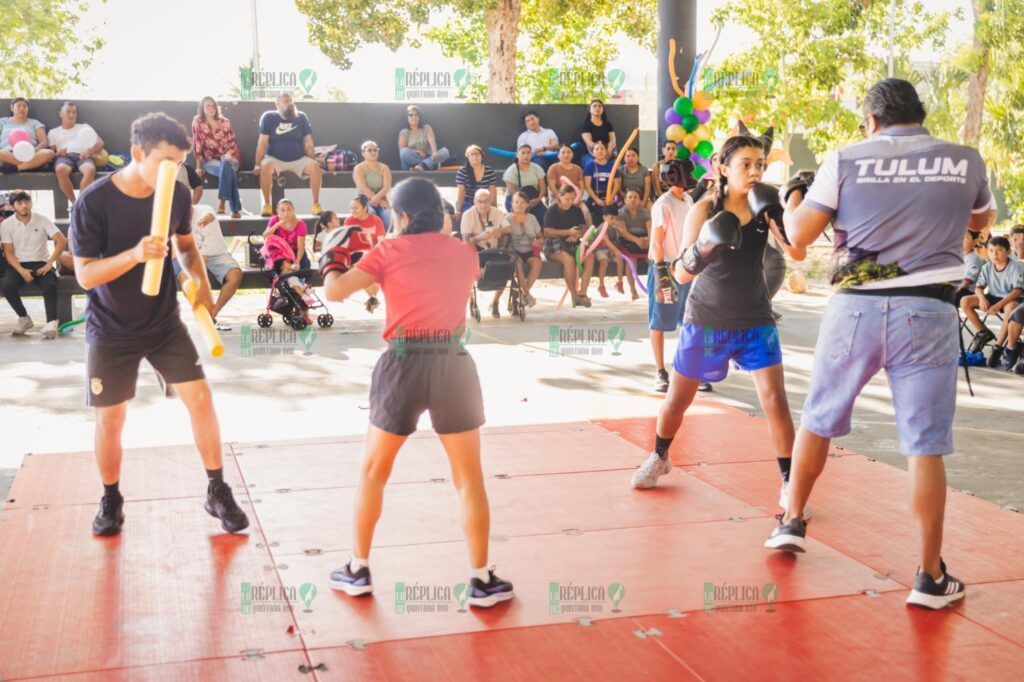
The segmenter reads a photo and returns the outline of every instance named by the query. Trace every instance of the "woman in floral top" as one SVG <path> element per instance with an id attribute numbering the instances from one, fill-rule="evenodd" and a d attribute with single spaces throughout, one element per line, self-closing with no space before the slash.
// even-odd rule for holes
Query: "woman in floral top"
<path id="1" fill-rule="evenodd" d="M 225 213 L 225 202 L 230 201 L 232 218 L 241 218 L 241 205 L 237 177 L 237 173 L 241 160 L 240 150 L 229 119 L 221 115 L 217 102 L 211 97 L 204 97 L 199 104 L 199 111 L 192 121 L 192 133 L 197 170 L 201 177 L 205 172 L 218 176 L 218 194 L 220 202 L 217 211 L 218 215 Z"/>

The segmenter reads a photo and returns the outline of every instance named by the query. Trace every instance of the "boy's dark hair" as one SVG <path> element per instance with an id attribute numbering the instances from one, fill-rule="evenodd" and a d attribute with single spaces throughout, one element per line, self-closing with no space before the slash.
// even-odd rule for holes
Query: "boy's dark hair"
<path id="1" fill-rule="evenodd" d="M 534 116 L 538 118 L 538 120 L 540 119 L 539 114 L 534 110 L 530 110 L 523 114 L 523 119 L 524 119 L 530 116 Z"/>
<path id="2" fill-rule="evenodd" d="M 32 201 L 31 195 L 27 192 L 23 190 L 13 190 L 8 196 L 8 200 L 11 205 L 24 201 Z"/>
<path id="3" fill-rule="evenodd" d="M 440 194 L 436 186 L 428 180 L 421 178 L 409 178 L 396 185 L 393 190 L 391 201 L 393 215 L 397 218 L 402 213 L 409 215 L 409 222 L 403 234 L 417 234 L 442 231 L 444 221 L 444 212 Z"/>
<path id="4" fill-rule="evenodd" d="M 188 152 L 191 148 L 191 142 L 185 128 L 177 121 L 162 112 L 157 112 L 144 115 L 138 118 L 132 123 L 130 137 L 132 146 L 140 146 L 147 155 L 162 142 Z"/>
<path id="5" fill-rule="evenodd" d="M 988 244 L 990 246 L 1002 247 L 1008 251 L 1011 249 L 1009 241 L 1006 237 L 1000 236 L 994 236 L 989 239 Z"/>
<path id="6" fill-rule="evenodd" d="M 910 82 L 901 79 L 889 78 L 876 83 L 868 92 L 863 103 L 864 115 L 873 115 L 881 128 L 903 124 L 922 124 L 926 117 L 926 112 L 915 88 Z"/>

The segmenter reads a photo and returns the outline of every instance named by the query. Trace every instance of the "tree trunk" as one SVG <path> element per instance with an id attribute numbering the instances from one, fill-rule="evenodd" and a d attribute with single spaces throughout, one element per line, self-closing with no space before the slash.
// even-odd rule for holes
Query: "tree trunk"
<path id="1" fill-rule="evenodd" d="M 977 70 L 971 73 L 968 84 L 968 94 L 964 124 L 961 135 L 962 143 L 977 146 L 980 140 L 985 97 L 989 72 L 989 48 L 982 41 L 977 32 L 978 25 L 981 13 L 985 10 L 985 0 L 972 0 L 975 22 L 975 31 L 973 39 L 973 51 L 980 59 L 980 65 Z"/>
<path id="2" fill-rule="evenodd" d="M 515 80 L 516 60 L 516 41 L 521 13 L 522 0 L 497 0 L 496 7 L 487 11 L 485 16 L 488 41 L 488 90 L 487 101 L 491 103 L 514 103 L 516 98 Z"/>

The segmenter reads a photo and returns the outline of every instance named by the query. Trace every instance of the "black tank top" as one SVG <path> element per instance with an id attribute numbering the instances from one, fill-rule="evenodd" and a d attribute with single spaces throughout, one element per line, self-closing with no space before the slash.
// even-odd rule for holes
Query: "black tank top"
<path id="1" fill-rule="evenodd" d="M 697 276 L 693 283 L 688 297 L 684 318 L 685 323 L 717 329 L 745 329 L 775 325 L 769 294 L 764 276 L 763 259 L 768 240 L 769 230 L 765 221 L 753 220 L 741 227 L 742 240 L 740 250 L 724 252 L 721 259 L 711 264 Z M 713 206 L 712 217 L 722 210 L 722 198 Z"/>

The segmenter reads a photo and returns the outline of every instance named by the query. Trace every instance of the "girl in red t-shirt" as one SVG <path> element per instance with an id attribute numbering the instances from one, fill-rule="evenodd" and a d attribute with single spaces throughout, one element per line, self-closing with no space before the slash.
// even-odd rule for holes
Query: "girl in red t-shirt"
<path id="1" fill-rule="evenodd" d="M 469 548 L 471 570 L 468 604 L 485 608 L 513 597 L 513 586 L 488 569 L 489 509 L 480 460 L 480 427 L 484 422 L 482 394 L 475 364 L 464 348 L 466 301 L 480 272 L 476 249 L 442 233 L 445 215 L 438 189 L 428 180 L 413 177 L 395 186 L 391 197 L 396 235 L 361 256 L 350 270 L 351 254 L 344 245 L 327 239 L 320 264 L 327 300 L 341 301 L 356 291 L 378 283 L 387 301 L 384 337 L 389 346 L 374 367 L 370 392 L 370 425 L 366 441 L 366 454 L 356 498 L 353 552 L 348 564 L 330 574 L 331 587 L 353 596 L 372 593 L 368 559 L 374 529 L 381 513 L 384 488 L 399 449 L 415 430 L 420 416 L 427 410 L 449 458 L 462 507 L 463 527 Z"/>

